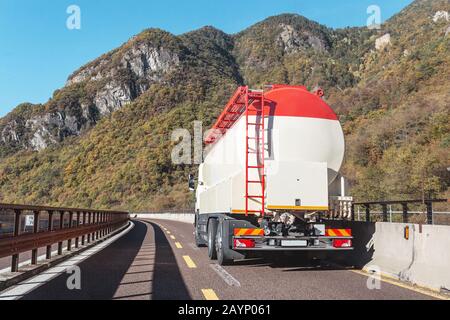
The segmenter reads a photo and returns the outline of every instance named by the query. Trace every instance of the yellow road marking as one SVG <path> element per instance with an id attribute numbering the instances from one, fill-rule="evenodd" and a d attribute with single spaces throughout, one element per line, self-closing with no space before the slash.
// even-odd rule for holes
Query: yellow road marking
<path id="1" fill-rule="evenodd" d="M 193 260 L 188 256 L 183 256 L 183 258 L 185 261 L 188 267 L 189 268 L 194 269 L 192 268 L 197 268 L 197 267 Z"/>
<path id="2" fill-rule="evenodd" d="M 172 240 L 176 240 L 175 236 L 171 235 L 170 237 Z"/>
<path id="3" fill-rule="evenodd" d="M 391 278 L 386 275 L 382 275 L 381 277 L 381 281 L 406 289 L 425 295 L 438 299 L 443 300 L 450 300 L 450 298 L 448 298 L 440 294 L 430 291 L 432 290 L 427 290 L 416 287 L 402 283 L 398 280 Z M 370 274 L 366 272 L 358 270 L 350 270 L 351 272 L 362 275 L 370 278 Z"/>
<path id="4" fill-rule="evenodd" d="M 176 242 L 175 245 L 178 249 L 182 249 L 183 248 L 181 244 L 182 243 Z"/>
<path id="5" fill-rule="evenodd" d="M 202 292 L 206 300 L 219 300 L 219 299 L 214 290 L 210 289 L 202 289 Z"/>

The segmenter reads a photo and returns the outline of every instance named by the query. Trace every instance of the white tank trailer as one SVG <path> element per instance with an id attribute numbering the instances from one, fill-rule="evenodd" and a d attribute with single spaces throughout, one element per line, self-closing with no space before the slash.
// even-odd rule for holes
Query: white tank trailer
<path id="1" fill-rule="evenodd" d="M 337 115 L 322 99 L 323 93 L 320 89 L 312 93 L 302 86 L 272 85 L 263 90 L 253 90 L 240 86 L 205 139 L 207 145 L 204 162 L 200 165 L 196 193 L 196 210 L 195 237 L 197 246 L 208 246 L 208 253 L 211 259 L 218 259 L 220 264 L 226 264 L 245 257 L 247 252 L 262 251 L 305 251 L 352 250 L 352 230 L 328 228 L 322 220 L 323 214 L 329 211 L 330 198 L 342 195 L 344 186 L 338 178 L 345 151 L 344 134 Z M 191 177 L 190 182 L 191 189 L 195 188 L 195 182 Z"/>

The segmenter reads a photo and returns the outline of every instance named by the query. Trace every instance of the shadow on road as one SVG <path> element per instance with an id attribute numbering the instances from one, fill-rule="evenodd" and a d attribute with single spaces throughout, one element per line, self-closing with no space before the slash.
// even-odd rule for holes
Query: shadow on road
<path id="1" fill-rule="evenodd" d="M 309 271 L 313 270 L 317 271 L 344 270 L 354 268 L 351 266 L 346 266 L 340 263 L 335 263 L 332 258 L 325 255 L 318 256 L 305 252 L 294 252 L 292 253 L 263 253 L 255 254 L 247 259 L 235 262 L 234 265 L 239 266 L 244 266 L 257 268 L 259 267 L 282 268 L 289 269 L 284 272 L 301 271 Z"/>
<path id="2" fill-rule="evenodd" d="M 49 282 L 44 284 L 34 291 L 25 296 L 22 300 L 111 300 L 125 275 L 135 259 L 144 241 L 147 231 L 147 227 L 144 223 L 135 222 L 135 227 L 130 232 L 107 247 L 98 253 L 79 264 L 81 271 L 81 290 L 69 290 L 66 284 L 69 274 L 63 274 Z"/>
<path id="3" fill-rule="evenodd" d="M 187 300 L 191 299 L 180 272 L 173 251 L 162 230 L 156 225 L 148 222 L 134 221 L 135 227 L 127 234 L 98 253 L 79 264 L 81 271 L 82 290 L 68 290 L 66 284 L 69 274 L 63 274 L 49 282 L 45 283 L 37 289 L 23 297 L 22 300 L 110 300 L 115 298 L 126 299 L 147 299 L 151 295 L 152 299 L 160 300 L 164 299 L 171 300 Z M 152 280 L 136 281 L 128 281 L 123 279 L 139 273 L 144 273 L 151 276 Z M 154 232 L 155 243 L 145 243 L 145 239 L 149 228 L 153 228 Z M 130 268 L 149 267 L 153 266 L 153 271 L 129 272 Z M 135 290 L 134 285 L 138 289 L 143 289 L 144 294 L 134 294 L 140 290 Z M 123 296 L 116 297 L 119 287 Z M 148 263 L 150 258 L 154 263 Z M 153 256 L 154 247 L 156 249 Z"/>
<path id="4" fill-rule="evenodd" d="M 157 225 L 151 222 L 142 221 L 153 228 L 156 248 L 155 259 L 155 263 L 153 273 L 153 291 L 152 296 L 153 300 L 190 300 L 192 299 L 184 282 L 173 251 L 162 229 Z"/>

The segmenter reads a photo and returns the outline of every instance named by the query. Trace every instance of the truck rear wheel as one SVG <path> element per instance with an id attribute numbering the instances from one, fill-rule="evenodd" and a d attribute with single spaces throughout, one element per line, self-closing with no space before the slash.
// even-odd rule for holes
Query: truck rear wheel
<path id="1" fill-rule="evenodd" d="M 211 260 L 216 260 L 217 258 L 216 243 L 216 238 L 218 226 L 218 221 L 215 219 L 210 219 L 208 223 L 208 255 Z"/>
<path id="2" fill-rule="evenodd" d="M 221 222 L 218 228 L 216 239 L 216 245 L 218 264 L 222 266 L 223 266 L 231 264 L 234 260 L 227 255 L 226 244 L 226 240 L 223 236 L 223 227 Z"/>

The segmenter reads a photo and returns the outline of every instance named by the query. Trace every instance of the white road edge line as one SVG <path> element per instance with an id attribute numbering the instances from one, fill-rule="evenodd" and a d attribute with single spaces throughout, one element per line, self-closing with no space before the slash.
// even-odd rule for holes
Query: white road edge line
<path id="1" fill-rule="evenodd" d="M 17 300 L 60 275 L 66 272 L 67 269 L 79 264 L 102 250 L 126 234 L 134 228 L 134 223 L 130 221 L 130 223 L 128 227 L 120 233 L 89 249 L 61 263 L 56 266 L 45 271 L 38 275 L 20 283 L 12 288 L 8 289 L 0 294 L 0 300 Z"/>
<path id="2" fill-rule="evenodd" d="M 223 268 L 220 265 L 216 264 L 210 264 L 210 266 L 226 283 L 230 286 L 237 287 L 241 287 L 241 286 L 240 282 L 236 279 L 229 273 Z"/>
<path id="3" fill-rule="evenodd" d="M 196 251 L 200 250 L 195 244 L 191 243 L 189 243 L 189 245 L 192 249 Z"/>

